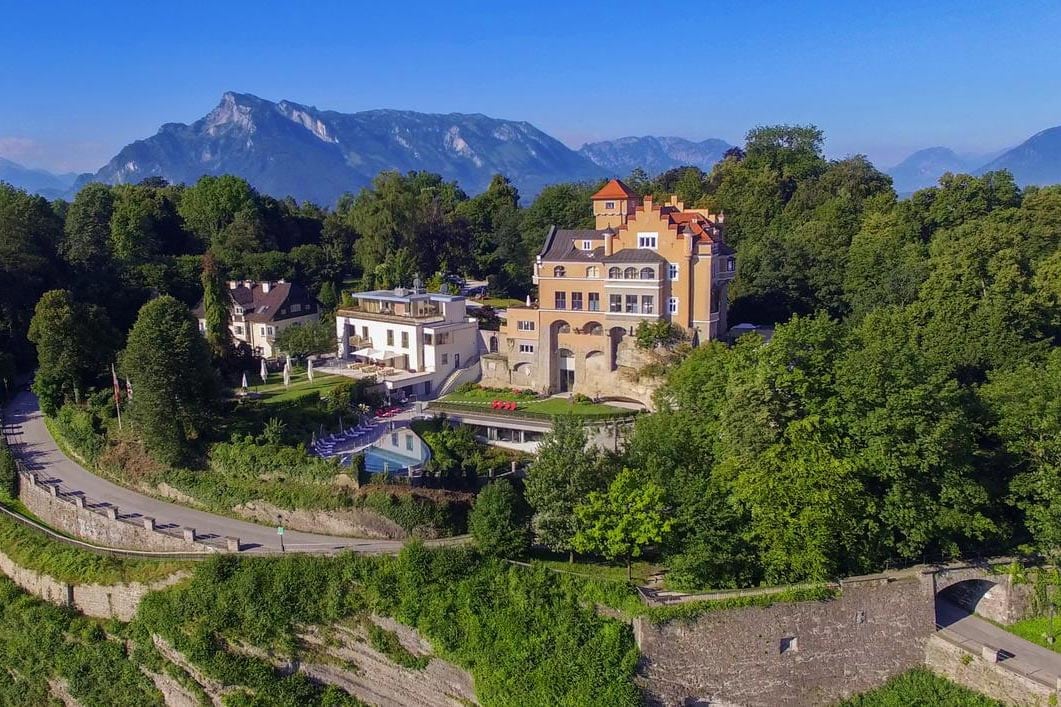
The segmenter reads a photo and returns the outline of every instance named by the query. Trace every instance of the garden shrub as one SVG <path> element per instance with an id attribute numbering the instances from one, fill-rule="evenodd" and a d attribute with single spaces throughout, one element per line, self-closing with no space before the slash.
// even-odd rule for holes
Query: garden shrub
<path id="1" fill-rule="evenodd" d="M 14 456 L 3 437 L 0 437 L 0 501 L 9 502 L 18 497 L 18 467 Z"/>
<path id="2" fill-rule="evenodd" d="M 362 506 L 374 510 L 397 524 L 411 534 L 444 535 L 456 535 L 465 532 L 467 520 L 467 506 L 442 498 L 429 498 L 410 491 L 401 493 L 393 490 L 383 490 L 373 489 L 358 498 Z"/>
<path id="3" fill-rule="evenodd" d="M 72 404 L 67 404 L 62 406 L 53 420 L 55 426 L 61 437 L 70 447 L 74 452 L 90 464 L 94 464 L 98 459 L 105 445 L 105 440 L 102 427 L 98 419 L 90 409 L 79 407 Z"/>

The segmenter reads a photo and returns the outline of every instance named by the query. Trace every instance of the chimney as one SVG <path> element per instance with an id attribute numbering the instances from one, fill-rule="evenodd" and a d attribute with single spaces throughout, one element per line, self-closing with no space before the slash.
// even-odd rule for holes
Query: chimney
<path id="1" fill-rule="evenodd" d="M 253 289 L 254 285 L 255 284 L 253 280 L 246 280 L 241 284 L 248 289 Z"/>
<path id="2" fill-rule="evenodd" d="M 604 253 L 605 257 L 611 256 L 613 253 L 613 238 L 615 234 L 614 230 L 609 227 L 603 231 Z"/>
<path id="3" fill-rule="evenodd" d="M 272 283 L 268 281 L 261 282 L 261 289 L 263 293 L 267 293 L 271 290 Z"/>
<path id="4" fill-rule="evenodd" d="M 234 280 L 230 280 L 229 282 L 228 280 L 228 285 L 229 289 L 233 290 L 237 288 L 240 284 L 239 281 Z"/>

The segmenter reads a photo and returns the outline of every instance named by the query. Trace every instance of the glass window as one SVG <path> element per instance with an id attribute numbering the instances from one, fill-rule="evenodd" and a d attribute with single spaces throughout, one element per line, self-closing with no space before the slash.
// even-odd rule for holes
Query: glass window
<path id="1" fill-rule="evenodd" d="M 369 331 L 367 326 L 362 326 L 362 337 L 366 339 L 370 338 L 369 337 Z"/>
<path id="2" fill-rule="evenodd" d="M 718 313 L 720 309 L 721 299 L 721 289 L 717 287 L 712 287 L 711 292 L 710 313 Z"/>
<path id="3" fill-rule="evenodd" d="M 654 269 L 650 267 L 645 267 L 640 270 L 640 279 L 647 280 L 655 279 L 656 275 Z"/>
<path id="4" fill-rule="evenodd" d="M 571 292 L 571 310 L 583 310 L 583 292 Z"/>
<path id="5" fill-rule="evenodd" d="M 408 332 L 403 331 L 401 334 L 401 347 L 405 349 L 409 349 L 409 336 Z"/>
<path id="6" fill-rule="evenodd" d="M 394 330 L 388 329 L 386 333 L 386 346 L 394 346 Z"/>
<path id="7" fill-rule="evenodd" d="M 449 357 L 448 353 L 442 353 L 440 359 L 441 365 L 448 365 Z"/>
<path id="8" fill-rule="evenodd" d="M 588 294 L 588 311 L 600 311 L 600 293 L 592 292 Z"/>
<path id="9" fill-rule="evenodd" d="M 625 311 L 628 313 L 638 313 L 638 295 L 625 295 Z"/>
<path id="10" fill-rule="evenodd" d="M 678 310 L 679 302 L 678 298 L 674 297 L 670 297 L 668 301 L 668 314 L 676 314 Z"/>
<path id="11" fill-rule="evenodd" d="M 517 323 L 517 329 L 520 331 L 535 331 L 535 322 L 527 320 L 519 320 Z"/>
<path id="12" fill-rule="evenodd" d="M 622 312 L 622 296 L 617 294 L 613 294 L 609 296 L 609 312 Z"/>
<path id="13" fill-rule="evenodd" d="M 624 279 L 637 279 L 638 273 L 637 269 L 631 266 L 626 268 L 623 273 Z"/>
<path id="14" fill-rule="evenodd" d="M 735 270 L 735 259 L 733 258 L 728 258 L 727 261 L 727 271 L 731 272 Z"/>
<path id="15" fill-rule="evenodd" d="M 678 264 L 669 263 L 668 266 L 668 276 L 671 281 L 678 281 Z"/>
<path id="16" fill-rule="evenodd" d="M 396 433 L 392 433 L 390 437 L 392 446 L 397 447 L 398 445 L 398 434 Z"/>
<path id="17" fill-rule="evenodd" d="M 622 276 L 622 270 L 618 267 L 611 267 L 608 271 L 608 279 L 620 279 Z"/>
<path id="18" fill-rule="evenodd" d="M 405 442 L 406 450 L 411 451 L 414 449 L 414 443 L 413 436 L 409 434 L 405 434 Z"/>
<path id="19" fill-rule="evenodd" d="M 565 276 L 565 268 L 562 266 L 555 266 L 553 272 L 555 277 L 561 278 Z"/>
<path id="20" fill-rule="evenodd" d="M 519 346 L 519 353 L 533 353 L 535 349 L 533 344 L 520 343 Z"/>
<path id="21" fill-rule="evenodd" d="M 566 292 L 560 291 L 555 293 L 555 309 L 566 309 Z"/>
<path id="22" fill-rule="evenodd" d="M 424 341 L 425 345 L 433 345 L 433 334 L 429 333 L 425 333 L 424 336 Z"/>
<path id="23" fill-rule="evenodd" d="M 610 210 L 615 208 L 615 202 L 613 201 L 608 201 L 606 202 L 605 203 L 605 208 Z"/>
<path id="24" fill-rule="evenodd" d="M 642 295 L 641 300 L 641 314 L 654 314 L 654 295 Z"/>
<path id="25" fill-rule="evenodd" d="M 589 266 L 586 271 L 586 278 L 599 278 L 599 268 L 596 266 Z"/>
<path id="26" fill-rule="evenodd" d="M 657 244 L 658 234 L 654 233 L 638 233 L 638 248 L 645 249 L 657 249 Z"/>
<path id="27" fill-rule="evenodd" d="M 583 240 L 582 243 L 582 250 L 587 251 L 593 250 L 592 249 L 592 241 L 590 240 Z"/>

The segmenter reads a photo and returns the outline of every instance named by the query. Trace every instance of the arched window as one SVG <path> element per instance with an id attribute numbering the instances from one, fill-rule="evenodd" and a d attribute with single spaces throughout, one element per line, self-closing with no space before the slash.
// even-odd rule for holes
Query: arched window
<path id="1" fill-rule="evenodd" d="M 608 273 L 608 279 L 620 279 L 622 275 L 621 268 L 612 266 L 614 267 L 609 268 Z"/>
<path id="2" fill-rule="evenodd" d="M 564 266 L 555 266 L 553 272 L 555 277 L 560 278 L 565 277 L 565 270 Z"/>
<path id="3" fill-rule="evenodd" d="M 631 266 L 632 267 L 627 267 L 624 271 L 624 279 L 637 279 L 638 274 L 637 269 Z"/>
<path id="4" fill-rule="evenodd" d="M 582 326 L 582 330 L 584 334 L 595 335 L 603 335 L 603 327 L 599 322 L 591 321 Z"/>
<path id="5" fill-rule="evenodd" d="M 599 278 L 599 268 L 596 266 L 589 266 L 586 270 L 586 278 Z"/>
<path id="6" fill-rule="evenodd" d="M 647 280 L 655 279 L 655 270 L 650 267 L 645 267 L 640 270 L 640 279 Z"/>

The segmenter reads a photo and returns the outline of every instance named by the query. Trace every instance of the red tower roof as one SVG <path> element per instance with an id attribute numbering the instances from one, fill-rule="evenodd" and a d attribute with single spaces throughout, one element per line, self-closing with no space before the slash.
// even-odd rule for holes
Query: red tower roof
<path id="1" fill-rule="evenodd" d="M 606 199 L 623 199 L 636 198 L 637 194 L 620 180 L 616 179 L 612 179 L 590 198 L 593 200 Z"/>

